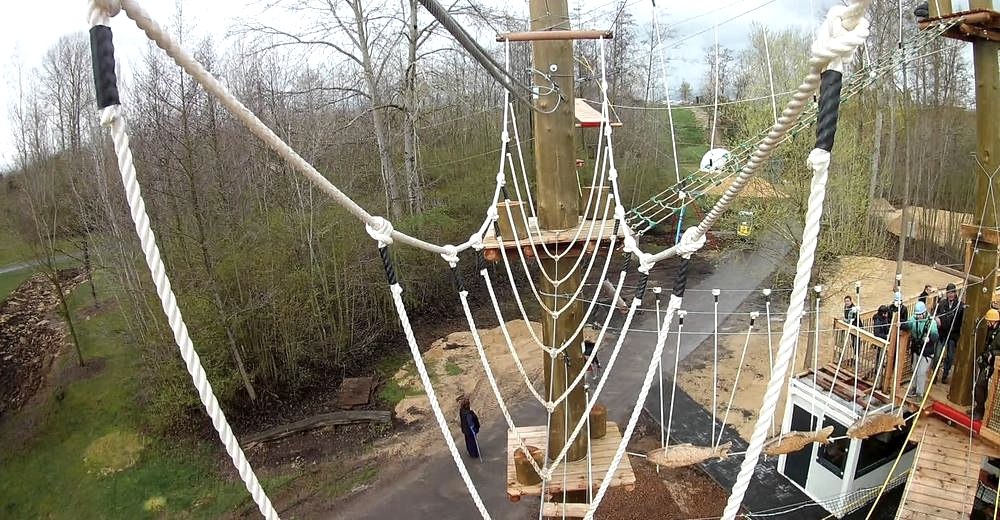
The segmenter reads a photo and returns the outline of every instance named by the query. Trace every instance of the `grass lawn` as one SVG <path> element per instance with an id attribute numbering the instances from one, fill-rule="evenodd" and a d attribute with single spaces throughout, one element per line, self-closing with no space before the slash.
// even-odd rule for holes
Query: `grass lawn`
<path id="1" fill-rule="evenodd" d="M 219 477 L 220 460 L 216 444 L 155 438 L 146 433 L 145 418 L 135 399 L 138 383 L 133 374 L 139 356 L 127 338 L 122 314 L 115 309 L 77 323 L 85 360 L 103 359 L 104 367 L 99 373 L 64 385 L 64 397 L 58 401 L 51 391 L 40 409 L 20 412 L 36 414 L 37 430 L 17 452 L 0 454 L 0 518 L 130 518 L 176 517 L 214 518 L 250 501 L 241 481 Z M 10 446 L 10 439 L 23 432 L 12 431 L 18 417 L 7 417 L 0 425 L 0 446 Z M 89 287 L 81 286 L 71 295 L 71 305 L 76 311 L 90 303 Z M 56 361 L 56 369 L 65 370 L 77 361 L 68 348 L 68 353 Z M 285 475 L 262 481 L 270 493 L 289 479 Z"/>
<path id="2" fill-rule="evenodd" d="M 16 271 L 0 274 L 0 300 L 3 300 L 11 292 L 32 275 L 35 271 L 32 269 L 22 269 Z"/>

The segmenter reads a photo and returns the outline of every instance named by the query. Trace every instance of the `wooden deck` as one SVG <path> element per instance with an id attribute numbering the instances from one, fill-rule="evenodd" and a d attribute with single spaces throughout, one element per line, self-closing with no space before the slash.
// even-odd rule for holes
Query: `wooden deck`
<path id="1" fill-rule="evenodd" d="M 965 519 L 969 518 L 978 483 L 979 470 L 985 457 L 1000 457 L 1000 451 L 975 437 L 970 437 L 968 430 L 958 427 L 951 427 L 935 416 L 923 416 L 917 426 L 914 437 L 920 441 L 913 469 L 896 519 Z"/>
<path id="2" fill-rule="evenodd" d="M 614 422 L 607 422 L 607 435 L 603 439 L 591 440 L 591 467 L 593 478 L 591 483 L 595 493 L 600 485 L 622 438 L 619 428 Z M 545 492 L 548 497 L 566 491 L 582 491 L 587 489 L 588 463 L 585 459 L 580 461 L 563 463 L 557 468 L 551 481 L 546 484 Z M 510 501 L 518 501 L 523 495 L 539 496 L 543 493 L 541 484 L 529 486 L 519 484 L 516 479 L 513 455 L 518 446 L 516 438 L 512 432 L 508 431 L 507 482 L 507 494 Z M 635 486 L 636 478 L 628 457 L 625 455 L 613 476 L 612 487 L 623 487 L 630 492 Z M 544 448 L 546 444 L 546 426 L 530 426 L 517 428 L 526 445 Z"/>
<path id="3" fill-rule="evenodd" d="M 568 244 L 573 243 L 573 253 L 592 252 L 602 241 L 606 241 L 615 235 L 615 221 L 613 217 L 606 220 L 585 220 L 581 217 L 579 225 L 573 228 L 562 230 L 537 230 L 533 223 L 530 227 L 530 242 L 528 237 L 520 238 L 518 242 L 512 237 L 501 237 L 503 246 L 508 255 L 512 254 L 517 255 L 516 249 L 519 242 L 525 257 L 533 257 L 535 253 L 532 243 L 540 250 L 545 243 L 550 250 L 561 251 Z M 494 262 L 498 261 L 502 258 L 499 251 L 501 242 L 497 240 L 494 228 L 490 227 L 483 239 L 484 256 L 487 261 Z M 617 233 L 618 238 L 624 237 L 624 231 L 619 229 Z"/>

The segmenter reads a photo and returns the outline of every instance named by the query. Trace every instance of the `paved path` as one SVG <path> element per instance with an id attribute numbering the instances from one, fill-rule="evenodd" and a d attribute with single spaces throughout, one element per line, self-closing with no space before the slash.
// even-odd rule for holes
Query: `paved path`
<path id="1" fill-rule="evenodd" d="M 420 460 L 411 461 L 416 466 L 391 483 L 378 485 L 373 491 L 362 494 L 331 513 L 331 518 L 406 518 L 414 520 L 472 519 L 479 516 L 449 455 L 445 452 Z M 711 311 L 713 305 L 710 290 L 714 288 L 731 289 L 720 301 L 719 314 L 725 316 L 735 311 L 759 287 L 769 286 L 769 278 L 791 247 L 781 237 L 763 238 L 760 249 L 754 252 L 730 251 L 721 258 L 713 273 L 700 279 L 689 280 L 691 286 L 683 307 L 690 311 Z M 632 328 L 643 332 L 629 333 L 600 401 L 609 406 L 609 419 L 624 424 L 635 400 L 654 346 L 656 321 L 652 312 L 635 316 Z M 518 503 L 510 503 L 506 497 L 506 426 L 502 418 L 485 424 L 479 438 L 483 461 L 467 461 L 471 475 L 494 519 L 524 519 L 532 505 L 537 511 L 537 499 L 527 498 Z M 700 334 L 683 334 L 680 346 L 681 359 L 687 356 L 710 335 L 713 325 L 711 314 L 691 314 L 685 321 L 685 331 L 700 331 Z M 531 400 L 512 408 L 515 422 L 520 425 L 544 424 L 545 411 Z M 673 364 L 676 339 L 670 338 L 663 356 L 664 363 Z M 464 443 L 459 436 L 455 441 L 462 447 Z M 648 306 L 654 300 L 647 296 Z"/>

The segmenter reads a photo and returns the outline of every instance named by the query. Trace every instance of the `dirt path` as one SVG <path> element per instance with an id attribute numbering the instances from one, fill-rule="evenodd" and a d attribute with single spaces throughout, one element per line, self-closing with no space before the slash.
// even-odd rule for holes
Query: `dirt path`
<path id="1" fill-rule="evenodd" d="M 701 107 L 693 107 L 691 110 L 696 120 L 705 128 L 706 140 L 710 143 L 714 143 L 714 148 L 720 148 L 725 147 L 721 133 L 717 126 L 716 128 L 714 141 L 712 138 L 711 134 L 713 114 L 713 107 Z"/>

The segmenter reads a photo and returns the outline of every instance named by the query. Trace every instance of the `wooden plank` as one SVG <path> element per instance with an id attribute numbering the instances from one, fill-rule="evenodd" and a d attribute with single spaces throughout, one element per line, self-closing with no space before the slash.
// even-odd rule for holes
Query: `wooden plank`
<path id="1" fill-rule="evenodd" d="M 967 275 L 965 272 L 935 262 L 932 266 L 932 268 L 939 271 L 964 280 Z M 968 274 L 968 281 L 975 284 L 982 283 L 982 278 Z M 963 282 L 955 283 L 956 288 L 960 289 Z"/>
<path id="2" fill-rule="evenodd" d="M 613 39 L 614 35 L 612 31 L 602 30 L 543 30 L 539 31 L 535 31 L 515 32 L 496 35 L 496 42 L 502 42 L 507 41 L 514 42 L 537 41 L 549 41 L 599 39 Z"/>
<path id="3" fill-rule="evenodd" d="M 580 217 L 577 226 L 562 230 L 538 230 L 534 223 L 529 228 L 530 242 L 528 237 L 517 239 L 502 237 L 499 241 L 492 226 L 489 227 L 483 241 L 485 251 L 498 250 L 502 245 L 507 251 L 516 250 L 519 245 L 531 252 L 531 242 L 539 247 L 543 244 L 550 245 L 568 244 L 575 241 L 579 246 L 593 247 L 601 241 L 606 241 L 615 236 L 615 231 L 614 219 L 592 221 L 584 220 Z M 624 231 L 619 229 L 617 237 L 624 237 Z M 487 255 L 487 260 L 491 261 L 500 260 L 499 256 L 494 260 Z M 590 235 L 588 241 L 588 231 Z"/>
<path id="4" fill-rule="evenodd" d="M 603 116 L 599 111 L 595 109 L 585 100 L 576 98 L 574 107 L 576 123 L 575 126 L 578 128 L 596 128 L 600 127 L 603 121 Z M 610 121 L 610 127 L 621 127 L 622 123 L 618 121 Z"/>
<path id="5" fill-rule="evenodd" d="M 337 393 L 337 406 L 343 408 L 348 408 L 365 405 L 370 402 L 375 379 L 371 377 L 358 377 L 354 378 L 344 378 Z"/>
<path id="6" fill-rule="evenodd" d="M 566 517 L 571 518 L 584 518 L 589 509 L 589 504 L 583 503 L 568 503 L 544 502 L 542 508 L 542 516 L 560 518 Z"/>

